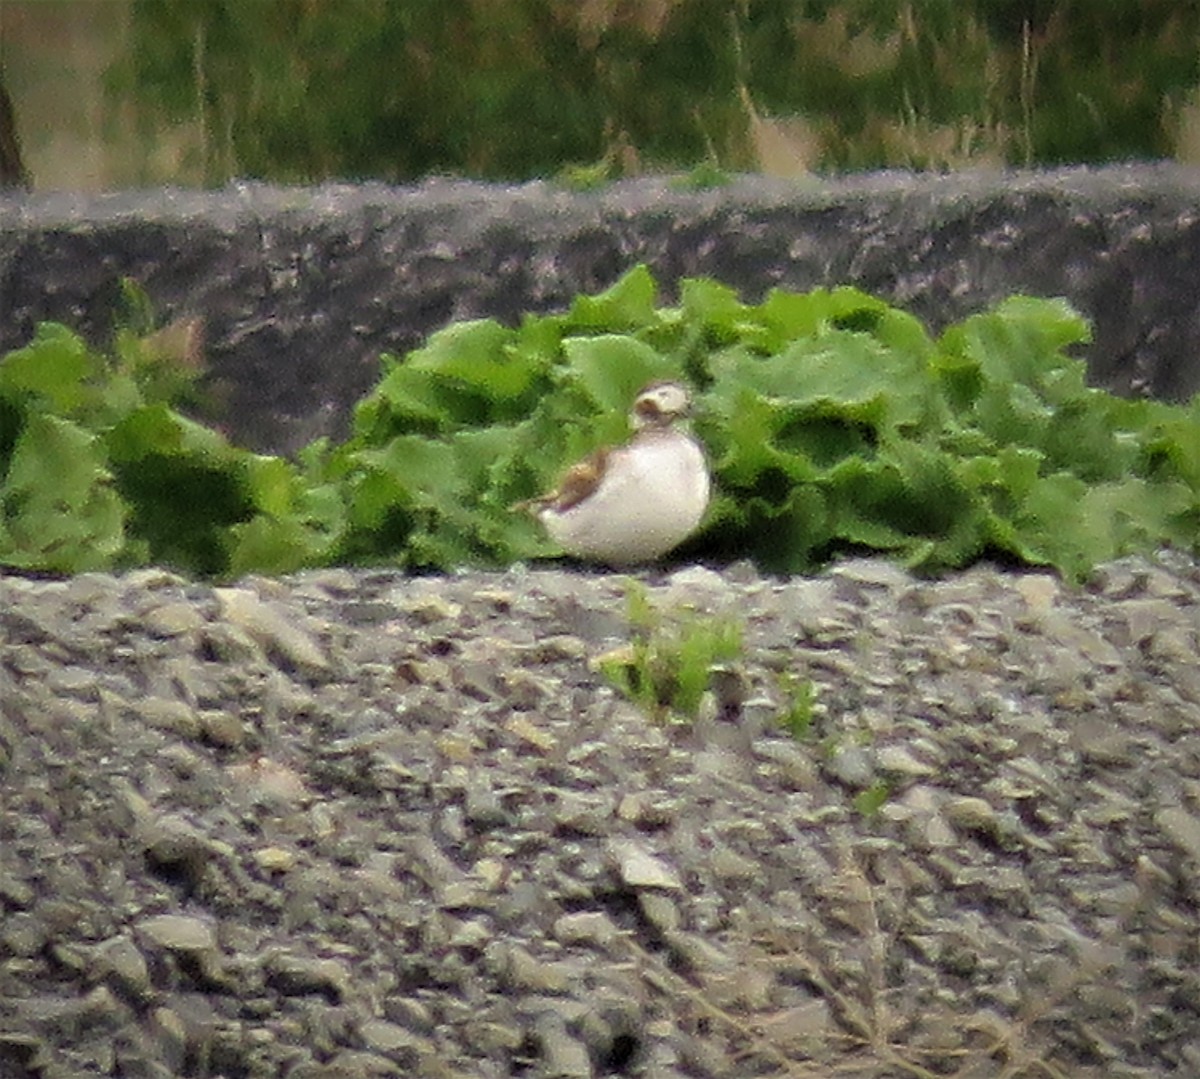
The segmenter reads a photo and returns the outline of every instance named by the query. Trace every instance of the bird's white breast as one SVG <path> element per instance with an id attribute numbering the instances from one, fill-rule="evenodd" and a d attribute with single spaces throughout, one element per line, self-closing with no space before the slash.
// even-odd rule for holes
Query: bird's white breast
<path id="1" fill-rule="evenodd" d="M 696 441 L 680 430 L 646 432 L 625 446 L 610 453 L 604 477 L 594 492 L 566 512 L 547 509 L 541 514 L 548 534 L 566 550 L 580 557 L 618 565 L 652 560 L 665 554 L 689 536 L 698 527 L 709 501 L 710 481 L 703 453 Z"/>

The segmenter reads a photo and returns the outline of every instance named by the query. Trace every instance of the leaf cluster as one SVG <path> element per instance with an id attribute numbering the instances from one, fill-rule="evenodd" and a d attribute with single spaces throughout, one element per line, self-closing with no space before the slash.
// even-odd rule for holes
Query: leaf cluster
<path id="1" fill-rule="evenodd" d="M 234 575 L 251 570 L 282 570 L 322 559 L 340 504 L 281 458 L 254 454 L 231 445 L 220 433 L 184 415 L 175 406 L 199 401 L 194 358 L 171 348 L 172 333 L 151 330 L 144 293 L 126 282 L 127 326 L 117 333 L 111 357 L 95 354 L 72 330 L 55 323 L 41 323 L 31 344 L 0 359 L 0 564 L 29 571 L 60 573 L 115 569 L 150 563 L 173 566 L 202 575 Z"/>
<path id="2" fill-rule="evenodd" d="M 506 326 L 488 319 L 452 324 L 402 359 L 384 356 L 379 384 L 356 406 L 350 438 L 337 446 L 320 439 L 291 460 L 246 452 L 173 407 L 187 381 L 146 357 L 145 336 L 121 334 L 113 357 L 98 357 L 62 325 L 44 324 L 31 344 L 0 361 L 0 564 L 68 573 L 152 562 L 212 576 L 286 571 L 305 566 L 389 561 L 416 570 L 499 564 L 556 554 L 534 522 L 510 507 L 552 485 L 564 464 L 627 433 L 626 411 L 638 388 L 654 378 L 683 378 L 697 390 L 696 430 L 709 452 L 718 490 L 705 527 L 684 553 L 722 559 L 749 558 L 770 572 L 808 572 L 846 551 L 886 551 L 917 572 L 936 573 L 986 557 L 1052 567 L 1078 580 L 1098 561 L 1167 544 L 1194 550 L 1200 516 L 1200 406 L 1120 399 L 1086 384 L 1084 363 L 1069 353 L 1088 339 L 1088 326 L 1062 301 L 1014 297 L 933 337 L 915 318 L 853 288 L 771 293 L 755 305 L 710 278 L 684 280 L 676 304 L 659 306 L 657 282 L 641 265 L 599 295 L 577 297 L 568 310 Z"/>

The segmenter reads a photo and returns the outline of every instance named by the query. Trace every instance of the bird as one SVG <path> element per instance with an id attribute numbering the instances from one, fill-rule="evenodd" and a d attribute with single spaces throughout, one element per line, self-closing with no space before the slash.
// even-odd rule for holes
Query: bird
<path id="1" fill-rule="evenodd" d="M 542 523 L 548 536 L 566 552 L 580 559 L 619 567 L 654 561 L 675 548 L 699 527 L 709 502 L 711 482 L 705 454 L 697 440 L 680 424 L 690 412 L 691 400 L 687 387 L 676 381 L 652 381 L 638 392 L 630 412 L 631 438 L 621 445 L 600 448 L 567 470 L 555 491 L 515 506 L 531 513 Z"/>

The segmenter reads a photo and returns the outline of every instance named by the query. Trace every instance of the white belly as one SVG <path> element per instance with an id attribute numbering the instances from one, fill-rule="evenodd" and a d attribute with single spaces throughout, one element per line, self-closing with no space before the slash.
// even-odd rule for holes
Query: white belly
<path id="1" fill-rule="evenodd" d="M 706 461 L 698 444 L 685 433 L 675 431 L 636 441 L 610 454 L 606 474 L 597 489 L 583 501 L 565 512 L 545 511 L 541 516 L 549 535 L 568 552 L 582 558 L 617 565 L 651 561 L 673 549 L 698 527 L 708 504 L 710 485 Z"/>

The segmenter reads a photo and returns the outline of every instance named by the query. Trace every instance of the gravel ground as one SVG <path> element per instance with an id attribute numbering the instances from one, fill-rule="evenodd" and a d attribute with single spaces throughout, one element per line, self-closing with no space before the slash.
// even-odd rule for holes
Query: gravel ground
<path id="1" fill-rule="evenodd" d="M 595 661 L 630 639 L 624 577 L 545 569 L 418 579 L 387 571 L 324 571 L 215 588 L 156 570 L 49 581 L 0 576 L 0 1077 L 250 1077 L 700 1077 L 791 1076 L 1132 1077 L 1200 1074 L 1200 569 L 1168 556 L 1106 566 L 1091 587 L 1073 592 L 1048 575 L 979 568 L 941 582 L 919 582 L 881 561 L 851 562 L 815 579 L 769 580 L 742 566 L 642 574 L 656 609 L 684 622 L 720 614 L 743 624 L 745 656 L 722 669 L 694 724 L 650 719 L 608 686 Z M 813 681 L 817 705 L 806 737 L 781 730 L 789 678 Z"/>

